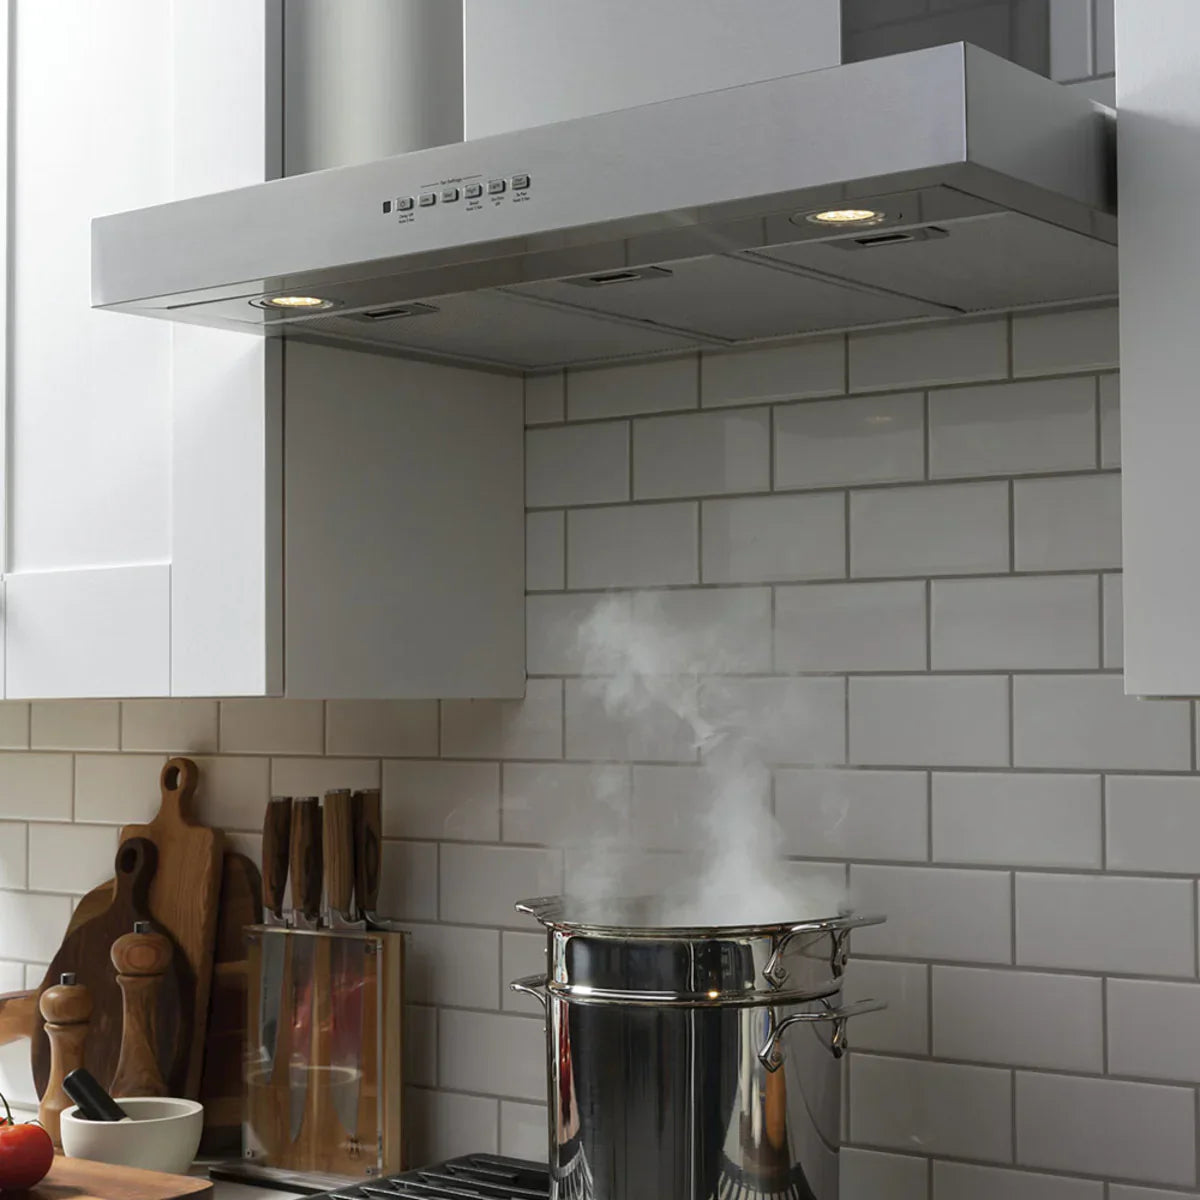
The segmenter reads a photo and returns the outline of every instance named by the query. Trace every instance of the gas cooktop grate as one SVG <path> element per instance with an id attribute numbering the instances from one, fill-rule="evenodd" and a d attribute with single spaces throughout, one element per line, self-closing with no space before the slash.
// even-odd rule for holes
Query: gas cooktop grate
<path id="1" fill-rule="evenodd" d="M 549 1200 L 549 1180 L 546 1168 L 536 1163 L 484 1154 L 476 1154 L 453 1159 L 439 1165 L 417 1169 L 356 1186 L 339 1188 L 314 1200 L 398 1200 L 421 1197 L 425 1200 Z"/>

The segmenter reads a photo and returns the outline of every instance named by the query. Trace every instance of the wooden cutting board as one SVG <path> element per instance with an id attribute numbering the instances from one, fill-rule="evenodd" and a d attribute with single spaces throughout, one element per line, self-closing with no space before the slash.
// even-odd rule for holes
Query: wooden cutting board
<path id="1" fill-rule="evenodd" d="M 185 1086 L 179 1094 L 194 1099 L 199 1092 L 203 1062 L 205 1018 L 208 1013 L 221 882 L 222 857 L 225 845 L 222 832 L 192 822 L 189 808 L 200 776 L 196 764 L 187 758 L 173 758 L 164 765 L 160 778 L 162 805 L 150 824 L 125 826 L 121 832 L 121 841 L 140 836 L 155 842 L 158 850 L 158 866 L 149 895 L 150 914 L 159 925 L 172 933 L 192 974 L 193 997 L 190 1009 L 196 1016 Z"/>
<path id="2" fill-rule="evenodd" d="M 79 982 L 87 986 L 94 1004 L 84 1052 L 84 1065 L 107 1088 L 119 1058 L 123 1020 L 123 998 L 110 958 L 113 941 L 132 930 L 135 922 L 148 919 L 148 898 L 157 869 L 157 849 L 146 839 L 132 839 L 122 843 L 116 857 L 116 877 L 110 905 L 92 919 L 72 926 L 48 970 L 37 995 L 58 981 L 62 972 L 75 971 Z M 169 1088 L 183 1084 L 192 1042 L 191 996 L 193 992 L 187 966 L 177 948 L 160 987 L 156 1021 L 160 1065 Z M 50 1048 L 39 1010 L 35 1013 L 31 1060 L 37 1094 L 43 1096 L 50 1071 Z"/>
<path id="3" fill-rule="evenodd" d="M 21 1195 L 29 1200 L 179 1200 L 205 1197 L 212 1192 L 212 1182 L 207 1178 L 175 1175 L 112 1165 L 57 1155 L 50 1171 L 40 1184 Z"/>

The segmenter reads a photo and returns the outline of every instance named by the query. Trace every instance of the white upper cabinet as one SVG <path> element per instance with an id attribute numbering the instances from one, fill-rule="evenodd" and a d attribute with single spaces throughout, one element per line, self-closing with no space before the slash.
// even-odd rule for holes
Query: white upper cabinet
<path id="1" fill-rule="evenodd" d="M 11 198 L 7 427 L 4 690 L 7 697 L 261 695 L 374 697 L 513 696 L 523 692 L 522 386 L 520 379 L 163 323 L 90 309 L 90 219 L 96 215 L 263 181 L 280 174 L 283 156 L 282 0 L 107 0 L 101 5 L 19 0 L 11 6 L 9 194 Z"/>
<path id="2" fill-rule="evenodd" d="M 1125 690 L 1146 697 L 1200 695 L 1200 403 L 1196 351 L 1200 308 L 1200 242 L 1195 233 L 1195 198 L 1200 192 L 1200 8 L 1194 0 L 1117 0 L 1116 13 L 1120 225 L 1124 615 Z"/>

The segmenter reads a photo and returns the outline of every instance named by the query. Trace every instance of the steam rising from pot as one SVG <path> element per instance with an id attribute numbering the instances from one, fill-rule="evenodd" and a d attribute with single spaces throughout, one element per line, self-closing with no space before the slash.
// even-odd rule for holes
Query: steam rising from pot
<path id="1" fill-rule="evenodd" d="M 604 773 L 593 801 L 608 826 L 568 855 L 568 903 L 591 919 L 666 926 L 761 924 L 835 915 L 848 904 L 843 886 L 783 858 L 784 836 L 772 812 L 771 764 L 795 760 L 795 747 L 806 739 L 814 717 L 801 680 L 736 676 L 746 658 L 736 628 L 725 622 L 713 626 L 670 620 L 655 595 L 606 597 L 583 621 L 578 632 L 583 696 L 628 730 L 694 750 L 695 767 L 634 767 L 634 798 Z M 649 896 L 649 903 L 631 919 L 621 900 Z M 671 846 L 670 854 L 646 848 Z"/>

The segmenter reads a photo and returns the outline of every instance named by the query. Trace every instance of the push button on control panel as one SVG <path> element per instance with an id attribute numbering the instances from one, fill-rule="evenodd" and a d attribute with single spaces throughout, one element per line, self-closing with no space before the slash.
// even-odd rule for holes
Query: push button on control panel
<path id="1" fill-rule="evenodd" d="M 420 207 L 429 207 L 434 206 L 437 202 L 437 196 L 433 193 L 421 193 L 419 200 Z"/>
<path id="2" fill-rule="evenodd" d="M 493 179 L 488 181 L 487 189 L 489 195 L 497 195 L 505 192 L 507 185 L 505 179 Z"/>
<path id="3" fill-rule="evenodd" d="M 483 188 L 481 184 L 477 183 L 466 184 L 465 191 L 465 195 L 467 199 L 476 199 L 481 197 L 483 193 Z"/>
<path id="4" fill-rule="evenodd" d="M 392 209 L 392 200 L 386 200 L 382 202 L 382 211 L 385 215 L 391 213 Z"/>
<path id="5" fill-rule="evenodd" d="M 460 197 L 460 190 L 456 187 L 449 187 L 443 189 L 441 193 L 441 199 L 443 203 L 449 203 L 458 201 Z"/>
<path id="6" fill-rule="evenodd" d="M 397 211 L 402 212 L 407 212 L 412 210 L 414 206 L 414 202 L 412 197 L 399 197 L 395 203 Z"/>
<path id="7" fill-rule="evenodd" d="M 511 183 L 514 190 L 524 190 L 529 188 L 530 184 L 530 176 L 527 174 L 520 174 L 512 176 Z"/>

